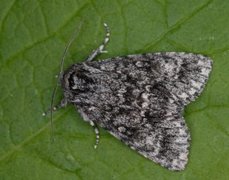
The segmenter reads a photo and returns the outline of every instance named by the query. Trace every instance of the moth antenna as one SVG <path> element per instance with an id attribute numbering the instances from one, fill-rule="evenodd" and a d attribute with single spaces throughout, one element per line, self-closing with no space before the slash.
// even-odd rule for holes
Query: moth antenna
<path id="1" fill-rule="evenodd" d="M 81 28 L 82 24 L 82 23 L 81 21 L 78 27 L 79 28 L 76 28 L 69 41 L 65 47 L 63 54 L 61 58 L 60 68 L 60 72 L 58 76 L 58 80 L 60 80 L 62 78 L 63 74 L 63 67 L 65 59 L 65 58 L 70 47 L 74 40 L 75 40 L 76 36 Z M 51 132 L 51 142 L 54 142 L 54 136 L 53 119 L 53 112 L 54 108 L 55 108 L 53 104 L 54 104 L 54 100 L 55 98 L 58 85 L 58 82 L 57 82 L 53 90 L 51 99 L 50 112 L 50 116 Z"/>

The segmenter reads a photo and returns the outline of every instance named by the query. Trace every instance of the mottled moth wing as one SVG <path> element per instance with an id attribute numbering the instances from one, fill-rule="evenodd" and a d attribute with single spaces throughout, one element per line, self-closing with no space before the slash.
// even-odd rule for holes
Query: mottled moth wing
<path id="1" fill-rule="evenodd" d="M 212 62 L 209 58 L 199 54 L 186 53 L 182 52 L 179 53 L 175 52 L 169 52 L 167 53 L 156 53 L 157 58 L 156 59 L 160 61 L 161 67 L 161 72 L 169 79 L 168 82 L 167 88 L 170 89 L 172 95 L 174 99 L 179 101 L 185 105 L 187 105 L 190 101 L 194 101 L 196 97 L 198 97 L 204 88 L 209 76 L 209 74 L 212 68 Z"/>
<path id="2" fill-rule="evenodd" d="M 170 52 L 168 53 L 159 53 L 139 55 L 131 55 L 124 57 L 117 57 L 99 61 L 84 62 L 71 66 L 64 74 L 62 83 L 65 98 L 71 103 L 73 103 L 86 121 L 92 121 L 106 129 L 113 135 L 144 156 L 165 167 L 171 170 L 183 170 L 188 160 L 188 151 L 190 136 L 182 114 L 184 106 L 195 99 L 202 91 L 210 73 L 211 69 L 211 60 L 205 56 L 188 53 L 182 53 Z"/>

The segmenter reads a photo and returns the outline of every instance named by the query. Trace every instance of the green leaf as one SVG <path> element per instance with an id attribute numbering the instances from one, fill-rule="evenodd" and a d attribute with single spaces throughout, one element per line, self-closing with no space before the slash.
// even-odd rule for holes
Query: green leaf
<path id="1" fill-rule="evenodd" d="M 115 0 L 77 0 L 59 1 L 49 0 L 45 1 L 37 0 L 1 0 L 0 13 L 0 103 L 0 179 L 31 179 L 35 180 L 66 179 L 132 179 L 209 179 L 227 179 L 229 175 L 229 126 L 228 122 L 229 112 L 229 26 L 228 20 L 229 14 L 229 1 L 217 0 L 194 0 L 190 1 L 182 0 Z M 49 107 L 50 103 L 52 90 L 57 80 L 55 76 L 59 71 L 60 58 L 62 54 L 66 43 L 81 21 L 82 27 L 74 43 L 69 52 L 65 66 L 82 61 L 101 43 L 104 33 L 103 22 L 107 23 L 111 30 L 111 41 L 107 48 L 108 52 L 99 58 L 106 58 L 121 55 L 161 51 L 184 51 L 205 54 L 213 59 L 213 70 L 206 88 L 200 98 L 187 107 L 184 115 L 191 133 L 192 140 L 188 165 L 184 171 L 178 172 L 172 172 L 141 156 L 101 129 L 101 141 L 97 150 L 93 149 L 95 138 L 93 130 L 79 115 L 71 105 L 54 114 L 54 129 L 55 143 L 50 143 L 50 117 L 45 118 L 41 116 L 42 112 Z M 57 103 L 61 98 L 61 90 L 58 90 Z"/>

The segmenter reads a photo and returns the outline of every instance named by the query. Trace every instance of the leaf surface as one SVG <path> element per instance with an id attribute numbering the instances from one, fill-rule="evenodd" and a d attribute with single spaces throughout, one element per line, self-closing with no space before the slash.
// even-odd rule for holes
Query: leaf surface
<path id="1" fill-rule="evenodd" d="M 105 0 L 71 0 L 65 1 L 17 0 L 1 0 L 0 13 L 0 111 L 0 179 L 31 179 L 35 180 L 64 179 L 129 179 L 133 180 L 148 179 L 227 179 L 229 175 L 229 125 L 228 121 L 229 113 L 229 26 L 228 20 L 229 12 L 229 1 L 215 0 L 195 0 L 191 1 L 179 0 L 117 0 L 113 1 Z M 81 62 L 102 42 L 104 34 L 103 22 L 107 23 L 111 30 L 111 39 L 107 49 L 110 52 L 99 57 L 100 59 L 122 55 L 162 51 L 184 51 L 204 54 L 210 56 L 213 60 L 213 70 L 206 88 L 201 96 L 186 108 L 184 115 L 191 133 L 192 140 L 188 165 L 183 172 L 172 172 L 144 158 L 101 129 L 101 140 L 97 150 L 93 149 L 95 138 L 93 129 L 79 115 L 71 105 L 54 114 L 54 130 L 55 142 L 50 144 L 50 119 L 41 116 L 42 112 L 49 107 L 52 90 L 57 80 L 54 76 L 59 73 L 60 58 L 63 52 L 65 45 L 81 21 L 82 27 L 67 57 L 65 68 L 73 63 Z M 56 104 L 61 98 L 61 90 L 59 89 L 56 100 Z"/>

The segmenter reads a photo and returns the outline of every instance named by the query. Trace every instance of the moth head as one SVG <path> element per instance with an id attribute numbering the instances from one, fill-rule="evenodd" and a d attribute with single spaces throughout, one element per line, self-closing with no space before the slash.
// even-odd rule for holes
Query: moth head
<path id="1" fill-rule="evenodd" d="M 73 65 L 71 68 L 64 73 L 61 79 L 61 84 L 64 91 L 64 95 L 66 99 L 67 98 L 69 102 L 75 102 L 79 96 L 83 95 L 81 94 L 86 94 L 92 91 L 92 85 L 94 84 L 94 80 L 90 77 L 90 73 L 89 72 L 84 70 L 81 67 L 80 69 L 80 65 Z"/>

